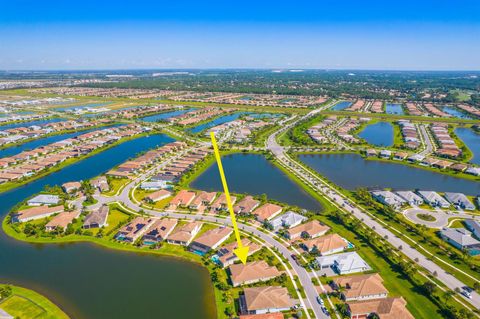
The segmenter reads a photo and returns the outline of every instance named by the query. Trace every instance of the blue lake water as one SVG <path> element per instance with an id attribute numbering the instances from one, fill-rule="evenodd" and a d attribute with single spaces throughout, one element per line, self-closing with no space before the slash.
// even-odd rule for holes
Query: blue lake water
<path id="1" fill-rule="evenodd" d="M 51 118 L 47 119 L 37 120 L 25 122 L 20 122 L 4 125 L 3 126 L 0 122 L 0 130 L 4 130 L 21 127 L 25 127 L 37 125 L 37 126 L 41 126 L 50 123 L 65 121 L 67 119 L 61 118 Z"/>
<path id="2" fill-rule="evenodd" d="M 248 112 L 237 112 L 239 113 L 234 113 L 224 116 L 222 116 L 213 120 L 197 126 L 187 129 L 192 133 L 199 133 L 205 130 L 213 127 L 219 125 L 238 119 L 241 115 L 248 114 Z"/>
<path id="3" fill-rule="evenodd" d="M 255 154 L 233 154 L 222 157 L 222 163 L 224 168 L 230 191 L 237 193 L 246 193 L 256 195 L 266 194 L 269 198 L 293 205 L 315 212 L 323 210 L 321 204 L 307 193 L 294 182 L 285 175 L 282 171 L 267 160 L 263 155 Z M 213 191 L 222 191 L 222 187 L 218 171 L 215 163 L 191 183 L 191 187 L 204 190 Z"/>
<path id="4" fill-rule="evenodd" d="M 347 108 L 352 105 L 352 102 L 347 101 L 344 101 L 340 102 L 336 104 L 332 107 L 332 110 L 342 110 Z"/>
<path id="5" fill-rule="evenodd" d="M 391 123 L 387 122 L 379 122 L 367 126 L 357 135 L 367 141 L 367 143 L 377 146 L 389 146 L 393 145 L 394 137 L 393 127 Z"/>
<path id="6" fill-rule="evenodd" d="M 56 111 L 66 112 L 73 111 L 78 109 L 79 110 L 87 108 L 96 108 L 105 106 L 110 104 L 112 103 L 89 103 L 91 104 L 78 105 L 66 107 L 63 107 L 55 108 Z"/>
<path id="7" fill-rule="evenodd" d="M 195 109 L 191 108 L 189 109 L 184 109 L 168 112 L 156 114 L 144 117 L 139 120 L 141 120 L 147 122 L 156 122 L 167 119 L 172 117 L 181 115 L 191 111 Z"/>
<path id="8" fill-rule="evenodd" d="M 378 189 L 391 188 L 395 190 L 430 190 L 442 192 L 461 192 L 468 195 L 480 195 L 480 183 L 475 181 L 458 178 L 393 162 L 387 162 L 371 160 L 367 160 L 357 154 L 305 154 L 299 155 L 299 159 L 307 165 L 334 183 L 345 189 L 354 190 L 361 187 L 365 187 L 371 189 Z"/>
<path id="9" fill-rule="evenodd" d="M 470 163 L 480 165 L 480 134 L 477 133 L 471 129 L 467 128 L 456 128 L 455 133 L 465 144 L 472 152 L 473 153 L 473 157 L 474 158 L 470 159 Z"/>
<path id="10" fill-rule="evenodd" d="M 441 109 L 446 113 L 452 115 L 453 117 L 467 119 L 471 119 L 471 117 L 465 113 L 461 112 L 459 109 L 452 107 L 446 106 Z"/>
<path id="11" fill-rule="evenodd" d="M 12 239 L 0 231 L 0 282 L 14 284 L 33 289 L 46 296 L 61 307 L 71 318 L 86 319 L 103 319 L 107 318 L 124 319 L 136 318 L 143 319 L 152 318 L 152 313 L 161 314 L 162 318 L 190 319 L 195 318 L 212 319 L 216 317 L 212 285 L 207 271 L 199 265 L 174 259 L 137 253 L 131 253 L 103 248 L 97 245 L 84 243 L 58 244 L 29 244 Z M 125 161 L 136 154 L 172 141 L 167 135 L 153 135 L 125 142 L 93 156 L 80 161 L 22 187 L 0 194 L 0 216 L 5 216 L 14 205 L 40 191 L 47 185 L 58 185 L 70 181 L 89 179 L 100 174 Z"/>
<path id="12" fill-rule="evenodd" d="M 387 103 L 386 106 L 386 113 L 389 114 L 394 114 L 403 115 L 404 113 L 403 108 L 401 104 L 389 103 Z"/>

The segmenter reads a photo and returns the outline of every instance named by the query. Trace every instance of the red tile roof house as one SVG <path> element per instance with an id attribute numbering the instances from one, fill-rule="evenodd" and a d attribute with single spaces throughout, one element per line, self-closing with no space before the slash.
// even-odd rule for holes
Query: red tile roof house
<path id="1" fill-rule="evenodd" d="M 176 219 L 170 219 L 166 218 L 164 219 L 160 219 L 155 221 L 150 227 L 147 231 L 143 237 L 143 243 L 146 245 L 154 244 L 164 240 L 171 234 L 178 222 Z"/>
<path id="2" fill-rule="evenodd" d="M 75 219 L 79 217 L 81 212 L 79 211 L 72 211 L 70 212 L 61 212 L 57 215 L 53 217 L 51 221 L 50 221 L 45 225 L 45 229 L 48 233 L 49 232 L 57 230 L 65 231 L 68 225 L 72 223 Z"/>
<path id="3" fill-rule="evenodd" d="M 284 317 L 283 313 L 279 312 L 275 313 L 258 314 L 248 315 L 243 315 L 239 316 L 239 319 L 284 319 Z"/>
<path id="4" fill-rule="evenodd" d="M 164 190 L 163 189 L 158 191 L 157 191 L 150 194 L 144 197 L 144 200 L 151 203 L 154 203 L 172 196 L 172 194 L 170 191 Z"/>
<path id="5" fill-rule="evenodd" d="M 310 238 L 315 238 L 324 235 L 331 228 L 322 224 L 317 220 L 313 220 L 289 229 L 286 232 L 286 237 L 291 240 L 301 239 L 301 237 Z"/>
<path id="6" fill-rule="evenodd" d="M 194 221 L 183 225 L 174 230 L 167 239 L 168 243 L 186 246 L 188 246 L 196 235 L 197 235 L 201 228 L 203 224 L 199 222 Z"/>
<path id="7" fill-rule="evenodd" d="M 244 288 L 244 294 L 240 296 L 239 304 L 241 314 L 260 314 L 285 311 L 289 310 L 298 302 L 290 297 L 287 288 L 275 286 L 269 286 L 265 287 L 260 287 Z"/>
<path id="8" fill-rule="evenodd" d="M 228 227 L 218 227 L 207 231 L 193 241 L 190 245 L 190 250 L 202 255 L 206 254 L 210 251 L 215 249 L 228 239 L 233 232 L 233 229 Z"/>
<path id="9" fill-rule="evenodd" d="M 316 253 L 322 256 L 328 255 L 336 253 L 341 252 L 349 248 L 349 242 L 337 234 L 330 234 L 328 235 L 322 236 L 304 241 L 301 245 L 306 248 L 309 252 Z"/>
<path id="10" fill-rule="evenodd" d="M 223 192 L 215 201 L 211 206 L 211 209 L 218 211 L 224 211 L 228 210 L 226 198 L 226 196 Z M 230 198 L 233 206 L 235 203 L 237 199 L 235 196 L 230 196 Z"/>
<path id="11" fill-rule="evenodd" d="M 251 213 L 254 209 L 258 207 L 260 203 L 260 201 L 256 200 L 251 196 L 247 196 L 240 200 L 237 205 L 234 206 L 234 212 L 237 214 L 247 214 Z"/>
<path id="12" fill-rule="evenodd" d="M 174 209 L 178 207 L 188 207 L 195 197 L 196 196 L 195 192 L 184 190 L 182 190 L 170 201 L 169 206 Z"/>
<path id="13" fill-rule="evenodd" d="M 345 276 L 336 278 L 331 284 L 332 289 L 338 290 L 342 287 L 346 288 L 341 293 L 342 299 L 348 302 L 351 301 L 357 301 L 375 299 L 386 298 L 388 294 L 388 290 L 384 287 L 382 279 L 379 274 L 367 274 L 363 275 Z"/>
<path id="14" fill-rule="evenodd" d="M 131 221 L 131 222 L 124 226 L 119 230 L 115 236 L 115 240 L 116 239 L 120 241 L 124 241 L 133 243 L 143 235 L 155 221 L 155 219 L 141 217 L 137 217 Z"/>
<path id="15" fill-rule="evenodd" d="M 252 284 L 259 282 L 263 282 L 277 277 L 283 274 L 283 272 L 279 271 L 275 266 L 270 266 L 263 260 L 246 263 L 245 265 L 241 264 L 235 264 L 230 266 L 229 269 L 230 278 L 233 285 L 235 287 Z"/>
<path id="16" fill-rule="evenodd" d="M 208 206 L 212 204 L 216 196 L 216 192 L 209 192 L 201 191 L 197 196 L 192 202 L 189 206 L 189 208 L 195 210 L 199 210 Z"/>
<path id="17" fill-rule="evenodd" d="M 81 183 L 79 182 L 67 182 L 62 185 L 62 189 L 67 193 L 72 193 L 80 189 L 81 187 Z"/>
<path id="18" fill-rule="evenodd" d="M 372 300 L 368 300 L 356 302 L 352 302 L 346 303 L 349 309 L 350 317 L 353 319 L 366 319 L 370 315 L 374 313 L 378 315 L 382 319 L 415 319 L 406 308 L 406 301 L 401 297 L 399 298 L 385 298 Z"/>
<path id="19" fill-rule="evenodd" d="M 259 222 L 262 222 L 267 221 L 271 219 L 281 213 L 283 208 L 281 206 L 269 203 L 267 203 L 258 208 L 252 213 Z"/>
<path id="20" fill-rule="evenodd" d="M 52 207 L 45 206 L 41 206 L 29 208 L 22 210 L 18 211 L 17 213 L 12 215 L 12 222 L 25 222 L 29 221 L 43 218 L 48 217 L 54 214 L 59 213 L 64 211 L 64 205 L 60 205 Z"/>
<path id="21" fill-rule="evenodd" d="M 219 248 L 216 255 L 218 256 L 218 263 L 224 268 L 228 266 L 233 264 L 234 262 L 239 260 L 237 256 L 234 254 L 234 250 L 239 246 L 236 241 L 225 245 Z M 248 256 L 249 256 L 260 250 L 262 246 L 254 242 L 252 242 L 246 238 L 241 239 L 243 247 L 249 246 Z"/>

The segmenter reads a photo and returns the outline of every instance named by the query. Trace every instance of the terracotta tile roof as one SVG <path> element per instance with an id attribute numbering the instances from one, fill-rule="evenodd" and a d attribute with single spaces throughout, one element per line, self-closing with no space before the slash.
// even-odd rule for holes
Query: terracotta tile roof
<path id="1" fill-rule="evenodd" d="M 288 308 L 292 307 L 295 303 L 295 301 L 291 299 L 286 288 L 277 286 L 269 286 L 265 287 L 261 287 L 245 288 L 244 293 L 245 301 L 248 311 L 253 311 L 267 309 L 280 308 Z"/>
<path id="2" fill-rule="evenodd" d="M 290 237 L 291 238 L 295 238 L 301 236 L 302 232 L 307 234 L 311 237 L 316 237 L 326 232 L 331 228 L 327 226 L 322 224 L 318 221 L 314 220 L 297 226 L 292 228 L 287 231 L 289 233 Z"/>
<path id="3" fill-rule="evenodd" d="M 63 205 L 59 205 L 57 206 L 50 207 L 46 206 L 42 206 L 29 208 L 19 211 L 18 212 L 18 218 L 21 219 L 33 218 L 40 215 L 48 214 L 52 214 L 61 212 L 65 209 Z"/>
<path id="4" fill-rule="evenodd" d="M 364 275 L 358 275 L 354 276 L 340 277 L 335 280 L 335 284 L 341 287 L 347 287 L 343 292 L 347 300 L 354 299 L 367 296 L 384 294 L 388 294 L 388 290 L 383 286 L 383 280 L 379 274 L 368 274 Z"/>
<path id="5" fill-rule="evenodd" d="M 261 281 L 265 281 L 278 276 L 282 274 L 276 267 L 270 266 L 263 260 L 246 263 L 245 265 L 241 264 L 234 264 L 229 267 L 232 282 L 234 286 Z"/>
<path id="6" fill-rule="evenodd" d="M 347 303 L 350 309 L 351 315 L 353 317 L 357 315 L 362 316 L 368 315 L 372 313 L 376 313 L 380 318 L 385 319 L 415 319 L 409 312 L 406 308 L 406 301 L 401 297 L 399 298 L 385 298 L 365 301 L 353 302 Z"/>
<path id="7" fill-rule="evenodd" d="M 284 315 L 280 312 L 276 312 L 278 313 L 257 314 L 253 315 L 242 315 L 238 318 L 241 319 L 284 319 Z"/>
<path id="8" fill-rule="evenodd" d="M 303 243 L 310 251 L 316 246 L 317 251 L 323 254 L 340 249 L 347 249 L 348 245 L 347 241 L 337 234 L 330 234 L 327 235 L 308 240 L 304 241 Z"/>
<path id="9" fill-rule="evenodd" d="M 62 212 L 52 218 L 52 220 L 45 225 L 46 229 L 50 229 L 57 228 L 65 229 L 72 221 L 80 215 L 80 212 L 76 211 L 71 211 L 73 212 Z"/>
<path id="10" fill-rule="evenodd" d="M 257 215 L 258 220 L 262 221 L 267 220 L 268 220 L 273 217 L 274 217 L 281 212 L 283 208 L 281 206 L 269 203 L 266 203 L 258 208 L 254 211 L 253 212 L 254 215 Z"/>
<path id="11" fill-rule="evenodd" d="M 195 239 L 193 243 L 197 243 L 207 247 L 213 247 L 218 244 L 221 240 L 230 235 L 233 231 L 233 229 L 228 227 L 216 227 L 218 228 L 211 229 L 207 231 Z"/>

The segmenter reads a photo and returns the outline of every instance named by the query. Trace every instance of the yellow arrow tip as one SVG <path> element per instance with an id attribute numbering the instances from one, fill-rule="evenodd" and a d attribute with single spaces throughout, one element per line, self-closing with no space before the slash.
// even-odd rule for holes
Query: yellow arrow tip
<path id="1" fill-rule="evenodd" d="M 235 255 L 240 259 L 243 264 L 246 264 L 247 259 L 249 250 L 249 247 L 247 246 L 242 246 L 244 247 L 240 247 L 236 249 L 234 249 L 234 251 Z"/>

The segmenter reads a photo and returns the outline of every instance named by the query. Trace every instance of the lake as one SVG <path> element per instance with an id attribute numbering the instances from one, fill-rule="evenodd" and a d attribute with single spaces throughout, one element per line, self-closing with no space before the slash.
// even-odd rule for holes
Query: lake
<path id="1" fill-rule="evenodd" d="M 0 130 L 4 130 L 21 127 L 27 127 L 36 125 L 37 126 L 41 126 L 50 123 L 54 123 L 59 122 L 67 120 L 63 118 L 48 118 L 50 119 L 34 120 L 35 121 L 18 122 L 4 125 L 0 124 Z"/>
<path id="2" fill-rule="evenodd" d="M 480 195 L 480 183 L 475 181 L 458 178 L 393 162 L 387 162 L 372 160 L 367 160 L 357 154 L 301 154 L 298 158 L 307 165 L 337 185 L 348 190 L 354 190 L 361 187 L 365 187 L 371 189 L 377 189 L 392 188 L 396 190 L 413 190 L 417 189 L 438 191 L 443 192 L 461 192 L 468 195 Z"/>
<path id="3" fill-rule="evenodd" d="M 404 113 L 403 108 L 401 104 L 391 103 L 387 103 L 386 106 L 386 113 L 389 114 L 394 114 L 403 115 Z"/>
<path id="4" fill-rule="evenodd" d="M 447 106 L 445 106 L 441 109 L 446 113 L 452 115 L 453 117 L 465 119 L 472 119 L 470 116 L 456 108 Z"/>
<path id="5" fill-rule="evenodd" d="M 387 122 L 376 122 L 378 123 L 367 125 L 358 135 L 368 143 L 377 146 L 383 146 L 387 147 L 393 145 L 394 137 L 393 127 L 391 123 Z"/>
<path id="6" fill-rule="evenodd" d="M 470 161 L 470 163 L 480 165 L 480 134 L 477 133 L 471 129 L 467 128 L 456 128 L 455 133 L 465 144 L 472 152 L 473 153 L 473 157 Z"/>
<path id="7" fill-rule="evenodd" d="M 135 253 L 130 253 L 101 248 L 96 245 L 85 243 L 59 244 L 29 244 L 9 238 L 1 231 L 0 236 L 0 282 L 15 284 L 31 288 L 47 296 L 73 318 L 82 319 L 99 319 L 112 318 L 119 319 L 142 318 L 215 319 L 216 313 L 212 286 L 207 270 L 199 265 L 171 258 Z M 0 210 L 2 218 L 19 202 L 43 189 L 44 185 L 59 185 L 65 182 L 92 178 L 123 162 L 138 153 L 169 142 L 174 141 L 166 135 L 154 135 L 128 141 L 91 157 L 85 159 L 22 187 L 0 194 Z"/>
<path id="8" fill-rule="evenodd" d="M 213 120 L 197 126 L 188 129 L 189 132 L 194 133 L 199 133 L 205 130 L 213 127 L 219 125 L 238 119 L 241 115 L 248 114 L 248 112 L 237 112 L 239 113 L 234 113 L 224 116 L 219 117 Z"/>
<path id="9" fill-rule="evenodd" d="M 346 109 L 347 108 L 352 105 L 352 102 L 347 101 L 343 101 L 334 105 L 331 109 L 333 110 L 337 110 L 337 111 Z"/>
<path id="10" fill-rule="evenodd" d="M 156 114 L 140 118 L 140 120 L 147 122 L 156 122 L 172 117 L 184 114 L 193 110 L 195 109 L 191 108 L 188 108 L 190 109 L 182 109 L 174 111 Z"/>
<path id="11" fill-rule="evenodd" d="M 246 193 L 256 195 L 266 194 L 269 198 L 306 209 L 315 212 L 323 210 L 320 203 L 295 183 L 286 176 L 284 172 L 267 160 L 264 155 L 256 154 L 246 154 L 239 153 L 221 157 L 230 191 L 236 193 Z M 223 191 L 216 163 L 211 166 L 189 185 L 193 188 L 210 191 Z"/>

